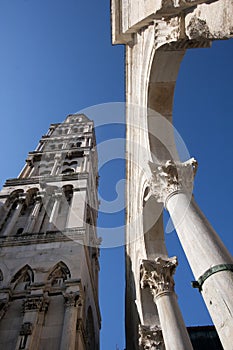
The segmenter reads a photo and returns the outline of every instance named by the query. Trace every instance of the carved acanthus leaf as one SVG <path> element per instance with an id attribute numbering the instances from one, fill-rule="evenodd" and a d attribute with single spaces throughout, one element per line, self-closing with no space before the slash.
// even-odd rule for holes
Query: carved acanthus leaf
<path id="1" fill-rule="evenodd" d="M 157 326 L 152 327 L 143 325 L 139 325 L 139 344 L 143 350 L 165 350 L 165 348 L 162 333 L 161 328 Z"/>
<path id="2" fill-rule="evenodd" d="M 178 264 L 176 257 L 169 258 L 165 259 L 159 257 L 154 260 L 143 260 L 141 264 L 141 270 L 140 268 L 141 276 L 141 287 L 144 288 L 149 287 L 155 299 L 161 292 L 169 292 L 174 291 L 174 282 L 173 275 Z"/>
<path id="3" fill-rule="evenodd" d="M 49 299 L 48 296 L 39 296 L 41 297 L 34 296 L 36 297 L 29 296 L 23 303 L 23 311 L 24 313 L 32 311 L 47 311 L 49 303 Z"/>
<path id="4" fill-rule="evenodd" d="M 197 161 L 193 158 L 185 162 L 181 163 L 175 163 L 170 160 L 163 164 L 157 164 L 150 162 L 149 163 L 150 168 L 152 173 L 152 176 L 149 182 L 150 187 L 150 191 L 147 197 L 154 196 L 158 202 L 162 202 L 165 203 L 168 196 L 175 192 L 180 191 L 192 194 L 194 177 L 196 173 L 197 169 Z"/>
<path id="5" fill-rule="evenodd" d="M 63 293 L 65 304 L 66 307 L 70 307 L 74 306 L 72 307 L 80 306 L 79 300 L 80 302 L 80 296 L 79 292 L 71 292 L 69 293 Z"/>

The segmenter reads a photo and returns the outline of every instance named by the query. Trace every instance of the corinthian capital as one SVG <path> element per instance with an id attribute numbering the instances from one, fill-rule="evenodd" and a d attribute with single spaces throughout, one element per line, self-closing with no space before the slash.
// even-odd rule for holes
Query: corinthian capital
<path id="1" fill-rule="evenodd" d="M 170 292 L 174 291 L 174 282 L 173 275 L 178 264 L 177 257 L 175 257 L 164 259 L 159 257 L 154 260 L 143 260 L 141 266 L 140 273 L 141 271 L 141 287 L 144 288 L 149 287 L 155 299 L 160 293 L 165 292 Z"/>
<path id="2" fill-rule="evenodd" d="M 150 181 L 150 192 L 148 196 L 152 196 L 156 197 L 157 201 L 165 203 L 168 196 L 178 191 L 186 192 L 192 194 L 194 176 L 195 176 L 197 169 L 197 162 L 193 157 L 187 161 L 183 163 L 179 162 L 174 163 L 173 161 L 169 160 L 162 164 L 156 164 L 149 161 L 149 164 L 152 174 Z"/>
<path id="3" fill-rule="evenodd" d="M 152 327 L 143 325 L 139 325 L 139 344 L 143 350 L 165 350 L 165 347 L 163 339 L 162 332 L 160 328 L 156 326 Z"/>
<path id="4" fill-rule="evenodd" d="M 68 293 L 63 293 L 65 304 L 66 307 L 74 307 L 79 306 L 78 299 L 79 301 L 80 296 L 78 292 L 72 292 Z"/>

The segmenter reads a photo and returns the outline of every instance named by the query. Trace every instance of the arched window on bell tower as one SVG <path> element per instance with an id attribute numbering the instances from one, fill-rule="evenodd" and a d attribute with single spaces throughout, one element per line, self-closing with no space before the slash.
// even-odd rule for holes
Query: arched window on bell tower
<path id="1" fill-rule="evenodd" d="M 28 265 L 26 265 L 18 271 L 14 276 L 11 281 L 11 286 L 13 291 L 19 292 L 20 291 L 24 291 L 34 280 L 34 274 L 30 266 Z"/>
<path id="2" fill-rule="evenodd" d="M 48 281 L 50 282 L 52 287 L 57 287 L 61 286 L 64 282 L 66 280 L 71 277 L 71 274 L 69 269 L 65 263 L 61 261 L 59 263 L 54 266 L 48 277 Z"/>

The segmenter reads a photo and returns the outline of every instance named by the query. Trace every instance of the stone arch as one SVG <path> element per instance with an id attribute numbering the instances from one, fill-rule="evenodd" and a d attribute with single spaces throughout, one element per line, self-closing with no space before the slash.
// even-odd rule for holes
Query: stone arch
<path id="1" fill-rule="evenodd" d="M 49 274 L 47 279 L 51 284 L 53 286 L 57 286 L 63 284 L 64 281 L 71 277 L 71 274 L 69 269 L 67 265 L 62 261 L 60 261 L 52 268 Z"/>
<path id="2" fill-rule="evenodd" d="M 29 265 L 25 265 L 15 274 L 11 281 L 11 285 L 13 290 L 17 291 L 21 290 L 25 290 L 29 284 L 30 285 L 33 281 L 34 283 L 34 274 L 32 269 Z"/>
<path id="3" fill-rule="evenodd" d="M 21 195 L 25 192 L 24 191 L 23 189 L 16 189 L 18 190 L 13 190 L 15 191 L 11 192 L 6 202 L 6 206 L 8 206 L 13 203 L 18 199 L 19 195 Z"/>
<path id="4" fill-rule="evenodd" d="M 26 205 L 28 206 L 32 204 L 33 204 L 35 197 L 39 191 L 39 188 L 35 187 L 28 189 L 26 193 Z"/>
<path id="5" fill-rule="evenodd" d="M 152 57 L 151 66 L 149 71 L 147 91 L 147 102 L 148 116 L 147 114 L 148 131 L 150 150 L 152 160 L 157 161 L 161 161 L 169 159 L 177 159 L 178 157 L 176 149 L 173 131 L 172 127 L 168 127 L 170 122 L 172 125 L 172 115 L 174 95 L 176 81 L 181 63 L 185 53 L 186 49 L 173 49 L 172 43 L 163 46 L 154 52 L 152 52 Z M 158 129 L 160 139 L 158 139 Z"/>
<path id="6" fill-rule="evenodd" d="M 146 259 L 154 259 L 159 256 L 167 256 L 167 254 L 164 237 L 163 230 L 163 217 L 162 219 L 163 205 L 157 202 L 155 198 L 151 197 L 146 201 L 144 201 L 143 206 L 143 225 L 144 241 L 146 252 Z M 145 191 L 145 197 L 146 195 L 147 188 Z"/>
<path id="7" fill-rule="evenodd" d="M 68 168 L 70 167 L 67 168 L 62 171 L 62 174 L 66 175 L 64 174 L 70 174 L 75 172 L 76 171 L 72 168 Z"/>
<path id="8" fill-rule="evenodd" d="M 10 220 L 10 219 L 14 213 L 15 209 L 16 209 L 19 202 L 19 197 L 24 194 L 24 190 L 22 189 L 17 189 L 10 193 L 6 201 L 2 207 L 1 208 L 1 212 L 0 227 L 0 231 L 4 229 L 7 225 Z"/>
<path id="9" fill-rule="evenodd" d="M 176 161 L 179 159 L 175 142 L 174 129 L 172 125 L 172 116 L 175 86 L 181 63 L 185 54 L 187 48 L 195 46 L 193 42 L 189 43 L 185 40 L 178 42 L 171 42 L 167 44 L 162 44 L 158 49 L 151 44 L 151 35 L 147 36 L 147 52 L 143 52 L 144 74 L 141 75 L 147 77 L 142 80 L 143 90 L 141 97 L 142 104 L 145 106 L 146 120 L 147 125 L 143 125 L 148 135 L 145 148 L 148 148 L 148 159 L 156 163 L 172 159 Z M 158 204 L 153 198 L 149 198 L 147 202 L 143 202 L 143 223 L 144 241 L 147 258 L 152 259 L 159 255 L 167 255 L 164 242 L 163 215 L 162 205 Z M 201 44 L 204 48 L 209 45 L 208 41 Z M 144 189 L 141 189 L 143 194 Z"/>

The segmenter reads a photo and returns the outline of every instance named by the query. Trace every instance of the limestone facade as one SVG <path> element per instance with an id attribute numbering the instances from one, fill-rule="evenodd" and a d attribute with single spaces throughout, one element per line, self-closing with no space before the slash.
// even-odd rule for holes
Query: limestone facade
<path id="1" fill-rule="evenodd" d="M 64 123 L 51 125 L 47 134 L 42 137 L 36 150 L 29 153 L 25 166 L 17 178 L 7 180 L 0 194 L 1 207 L 0 242 L 0 348 L 11 349 L 98 350 L 101 321 L 98 299 L 99 241 L 96 231 L 96 224 L 98 207 L 97 190 L 98 182 L 97 157 L 93 122 L 84 115 L 74 114 L 67 117 Z"/>
<path id="2" fill-rule="evenodd" d="M 230 350 L 232 346 L 229 330 L 233 328 L 231 315 L 233 306 L 231 299 L 233 286 L 232 269 L 232 258 L 223 245 L 218 236 L 206 219 L 192 197 L 193 182 L 198 163 L 193 159 L 187 159 L 184 163 L 180 161 L 176 147 L 172 122 L 173 97 L 180 64 L 187 49 L 204 48 L 210 47 L 213 40 L 233 38 L 233 5 L 232 0 L 207 1 L 203 0 L 179 1 L 147 0 L 112 0 L 112 44 L 124 44 L 126 52 L 126 170 L 127 178 L 126 193 L 126 350 L 147 349 L 148 335 L 142 340 L 144 332 L 139 332 L 140 326 L 148 329 L 161 328 L 164 338 L 166 349 L 175 349 L 172 328 L 170 335 L 166 334 L 166 327 L 172 327 L 170 324 L 165 326 L 162 310 L 165 305 L 165 298 L 162 306 L 157 304 L 163 298 L 155 299 L 150 290 L 154 293 L 156 289 L 141 282 L 142 262 L 149 261 L 153 266 L 158 259 L 169 259 L 164 241 L 162 210 L 166 207 L 172 219 L 200 290 L 208 308 L 224 348 Z M 184 322 L 171 292 L 166 300 L 169 306 L 169 317 L 175 322 Z"/>

